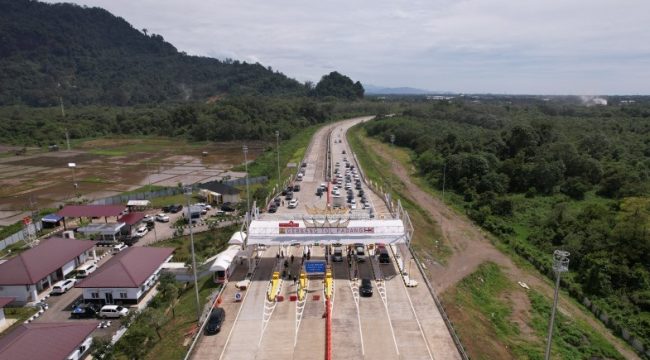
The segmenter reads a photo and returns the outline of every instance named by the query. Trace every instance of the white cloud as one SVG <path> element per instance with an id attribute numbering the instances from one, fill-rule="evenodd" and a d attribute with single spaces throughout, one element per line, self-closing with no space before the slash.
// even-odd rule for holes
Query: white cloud
<path id="1" fill-rule="evenodd" d="M 363 82 L 392 86 L 413 86 L 431 89 L 470 92 L 552 93 L 650 93 L 650 32 L 646 29 L 650 20 L 650 3 L 642 0 L 613 1 L 609 0 L 446 0 L 414 1 L 364 0 L 350 1 L 334 0 L 317 2 L 285 0 L 270 1 L 254 0 L 245 1 L 201 0 L 172 1 L 168 0 L 75 0 L 79 4 L 102 7 L 132 23 L 137 28 L 160 34 L 180 50 L 192 54 L 235 58 L 247 61 L 259 61 L 300 80 L 317 80 L 326 72 L 337 70 Z"/>

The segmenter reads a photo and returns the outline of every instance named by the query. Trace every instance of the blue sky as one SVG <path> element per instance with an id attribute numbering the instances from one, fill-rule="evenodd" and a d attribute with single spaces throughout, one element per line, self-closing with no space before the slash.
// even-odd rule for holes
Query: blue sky
<path id="1" fill-rule="evenodd" d="M 138 29 L 147 28 L 150 33 L 160 34 L 180 50 L 191 54 L 263 63 L 301 81 L 317 81 L 323 74 L 336 70 L 364 83 L 391 87 L 408 86 L 440 91 L 543 94 L 650 94 L 650 1 L 634 0 L 615 1 L 529 0 L 431 0 L 427 1 L 371 0 L 324 1 L 254 0 L 227 1 L 219 0 L 74 0 L 78 4 L 101 7 L 125 19 Z"/>

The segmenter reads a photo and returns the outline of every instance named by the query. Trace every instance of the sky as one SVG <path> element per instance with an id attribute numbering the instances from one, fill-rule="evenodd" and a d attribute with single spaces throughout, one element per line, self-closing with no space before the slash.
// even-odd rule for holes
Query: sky
<path id="1" fill-rule="evenodd" d="M 553 94 L 605 95 L 610 94 L 650 94 L 650 1 L 644 0 L 424 0 L 328 0 L 324 1 L 288 0 L 74 0 L 76 4 L 101 7 L 128 21 L 136 28 L 161 35 L 179 50 L 189 54 L 261 63 L 300 81 L 318 81 L 322 75 L 335 70 L 363 83 L 389 87 L 413 87 L 436 91 L 468 93 Z"/>

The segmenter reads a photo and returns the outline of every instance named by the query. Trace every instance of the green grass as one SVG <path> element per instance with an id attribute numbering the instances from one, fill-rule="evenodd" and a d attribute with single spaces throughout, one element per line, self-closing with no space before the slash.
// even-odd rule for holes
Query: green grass
<path id="1" fill-rule="evenodd" d="M 317 130 L 327 124 L 320 124 L 305 128 L 298 132 L 292 135 L 290 139 L 280 141 L 280 163 L 281 181 L 283 181 L 291 174 L 297 170 L 294 168 L 287 168 L 287 164 L 292 162 L 299 165 L 310 142 Z M 256 158 L 253 162 L 248 165 L 248 169 L 251 177 L 262 176 L 268 176 L 271 188 L 277 181 L 277 152 L 274 145 L 271 150 L 266 151 Z M 241 165 L 232 169 L 235 171 L 243 171 L 245 166 Z"/>
<path id="2" fill-rule="evenodd" d="M 233 225 L 225 227 L 194 234 L 195 253 L 197 258 L 197 264 L 200 260 L 204 260 L 215 255 L 224 249 L 228 241 L 234 232 L 239 231 L 241 225 Z M 172 261 L 182 262 L 186 262 L 191 259 L 190 240 L 189 234 L 188 236 L 176 237 L 158 242 L 153 246 L 160 247 L 172 247 L 176 249 L 174 256 Z"/>
<path id="3" fill-rule="evenodd" d="M 88 153 L 101 156 L 126 156 L 129 152 L 128 150 L 120 149 L 89 149 Z"/>
<path id="4" fill-rule="evenodd" d="M 174 360 L 183 358 L 187 350 L 183 345 L 185 335 L 196 323 L 196 306 L 195 293 L 192 286 L 184 291 L 175 307 L 175 317 L 170 320 L 160 331 L 163 336 L 161 340 L 157 341 L 147 355 L 145 359 L 160 360 L 167 359 Z M 199 297 L 202 307 L 206 304 L 213 292 L 217 290 L 217 286 L 212 280 L 212 276 L 207 276 L 199 280 Z"/>
<path id="5" fill-rule="evenodd" d="M 86 177 L 88 178 L 81 179 L 80 182 L 92 183 L 103 184 L 107 184 L 112 183 L 114 182 L 103 178 L 95 177 Z"/>
<path id="6" fill-rule="evenodd" d="M 617 359 L 624 359 L 610 343 L 599 334 L 594 331 L 589 325 L 579 320 L 572 319 L 559 312 L 556 312 L 555 328 L 551 352 L 553 358 L 568 359 L 590 359 L 594 358 Z M 535 291 L 529 291 L 528 296 L 532 305 L 532 319 L 531 324 L 538 336 L 543 337 L 547 332 L 552 300 L 547 298 Z"/>
<path id="7" fill-rule="evenodd" d="M 182 194 L 178 194 L 176 195 L 168 196 L 155 198 L 151 199 L 151 206 L 154 208 L 161 208 L 168 205 L 175 204 L 182 204 L 184 208 L 187 206 L 187 199 L 186 195 Z"/>
<path id="8" fill-rule="evenodd" d="M 552 300 L 533 290 L 526 291 L 526 296 L 518 301 L 530 301 L 526 307 L 530 309 L 527 316 L 520 318 L 533 333 L 524 335 L 518 323 L 513 321 L 513 303 L 511 298 L 515 292 L 525 291 L 507 278 L 498 265 L 490 262 L 483 264 L 473 273 L 463 279 L 456 287 L 445 293 L 444 300 L 453 316 L 454 325 L 472 358 L 489 359 L 504 355 L 496 349 L 508 352 L 513 358 L 537 360 L 544 359 L 545 341 L 550 315 L 550 305 Z M 585 359 L 596 358 L 619 359 L 623 358 L 606 339 L 596 332 L 587 324 L 579 320 L 572 319 L 559 312 L 556 315 L 552 352 L 553 359 Z"/>
<path id="9" fill-rule="evenodd" d="M 442 238 L 439 225 L 436 219 L 432 219 L 429 213 L 405 196 L 405 186 L 398 177 L 392 173 L 390 164 L 372 150 L 373 146 L 383 146 L 377 141 L 366 137 L 365 131 L 359 124 L 348 131 L 347 139 L 359 162 L 366 177 L 383 187 L 384 191 L 390 192 L 394 199 L 400 199 L 403 207 L 409 214 L 415 230 L 412 245 L 417 254 L 427 257 L 432 256 L 438 262 L 444 264 L 446 259 L 452 252 Z M 396 148 L 389 149 L 396 153 L 396 158 L 406 162 L 409 156 L 406 151 L 400 151 Z"/>
<path id="10" fill-rule="evenodd" d="M 37 308 L 31 307 L 6 307 L 4 309 L 5 317 L 8 319 L 17 319 L 17 321 L 8 328 L 3 331 L 0 335 L 0 338 L 5 335 L 11 332 L 38 311 Z"/>
<path id="11" fill-rule="evenodd" d="M 122 195 L 123 195 L 135 194 L 145 192 L 162 190 L 166 188 L 168 188 L 164 186 L 154 185 L 145 185 L 143 186 L 133 190 L 122 193 Z"/>

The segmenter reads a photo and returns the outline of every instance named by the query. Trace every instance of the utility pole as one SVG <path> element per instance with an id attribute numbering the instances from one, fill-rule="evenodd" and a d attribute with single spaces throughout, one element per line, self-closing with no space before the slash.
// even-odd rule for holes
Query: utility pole
<path id="1" fill-rule="evenodd" d="M 279 143 L 279 135 L 280 135 L 279 131 L 276 131 L 275 133 L 276 137 L 276 141 L 277 157 L 277 163 L 278 183 L 278 191 L 280 190 L 281 182 L 280 184 L 281 179 L 280 168 L 280 162 Z"/>
<path id="2" fill-rule="evenodd" d="M 247 213 L 250 213 L 251 209 L 250 208 L 250 201 L 249 182 L 249 177 L 247 165 L 248 162 L 247 159 L 248 148 L 246 144 L 243 147 L 243 151 L 245 159 L 246 182 L 247 200 Z"/>
<path id="3" fill-rule="evenodd" d="M 446 158 L 443 164 L 443 181 L 442 196 L 443 204 L 445 201 L 445 195 L 446 177 Z"/>
<path id="4" fill-rule="evenodd" d="M 201 311 L 199 296 L 197 275 L 195 251 L 193 235 L 191 214 L 190 209 L 190 200 L 192 193 L 192 189 L 191 185 L 185 187 L 185 194 L 187 198 L 187 216 L 188 224 L 190 235 L 191 245 L 192 265 L 194 282 L 196 299 L 197 319 L 197 323 L 200 323 Z"/>
<path id="5" fill-rule="evenodd" d="M 67 151 L 69 151 L 71 150 L 70 146 L 69 133 L 67 127 L 66 125 L 65 132 L 67 147 Z M 60 106 L 63 119 L 65 119 L 65 114 L 63 102 L 61 94 L 59 97 L 60 102 Z M 60 88 L 60 84 L 58 84 L 59 89 Z"/>
<path id="6" fill-rule="evenodd" d="M 555 315 L 558 301 L 559 293 L 560 281 L 561 273 L 568 271 L 569 257 L 570 253 L 566 251 L 560 250 L 555 250 L 553 254 L 553 269 L 556 274 L 556 280 L 553 306 L 551 310 L 551 316 L 549 324 L 547 342 L 545 357 L 546 360 L 549 360 L 550 358 L 552 339 Z"/>

